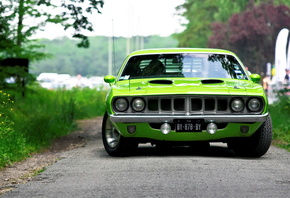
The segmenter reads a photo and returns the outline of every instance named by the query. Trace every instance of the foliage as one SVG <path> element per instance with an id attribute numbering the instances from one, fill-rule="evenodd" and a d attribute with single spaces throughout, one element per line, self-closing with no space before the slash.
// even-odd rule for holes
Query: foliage
<path id="1" fill-rule="evenodd" d="M 290 151 L 290 104 L 290 100 L 289 96 L 288 96 L 281 94 L 278 97 L 278 101 L 273 104 L 269 106 L 269 111 L 271 115 L 273 124 L 274 131 L 273 135 L 274 143 L 275 144 Z"/>
<path id="2" fill-rule="evenodd" d="M 14 47 L 15 45 L 13 41 L 10 37 L 11 32 L 10 28 L 10 24 L 13 19 L 14 18 L 10 15 L 11 16 L 3 16 L 2 13 L 5 13 L 8 8 L 8 6 L 3 4 L 2 0 L 0 3 L 0 40 L 0 50 L 1 48 L 0 55 L 0 60 L 3 56 L 3 50 L 5 53 L 5 51 L 10 49 Z"/>
<path id="3" fill-rule="evenodd" d="M 247 1 L 243 0 L 234 1 L 228 0 L 221 0 L 217 1 L 207 0 L 185 0 L 187 1 L 176 9 L 180 10 L 184 10 L 183 16 L 188 20 L 188 24 L 186 24 L 186 29 L 181 33 L 175 35 L 179 42 L 179 47 L 206 47 L 208 38 L 211 34 L 211 23 L 214 21 L 226 21 L 233 13 L 237 13 L 245 9 Z"/>
<path id="4" fill-rule="evenodd" d="M 261 4 L 258 6 L 250 7 L 245 11 L 238 14 L 234 14 L 226 23 L 217 22 L 213 24 L 213 34 L 209 41 L 209 46 L 217 48 L 225 48 L 233 51 L 238 54 L 238 55 L 253 73 L 259 73 L 264 72 L 264 67 L 267 62 L 273 62 L 276 37 L 281 29 L 285 27 L 290 27 L 290 8 L 283 5 L 277 6 L 265 4 Z M 253 57 L 255 58 L 248 58 Z"/>
<path id="5" fill-rule="evenodd" d="M 11 119 L 9 115 L 14 112 L 13 106 L 14 102 L 11 98 L 11 95 L 7 93 L 0 90 L 0 157 L 0 168 L 4 166 L 4 165 L 11 164 L 13 161 L 20 160 L 24 157 L 22 156 L 27 156 L 27 152 L 28 152 L 25 148 L 25 139 L 22 135 L 21 133 L 17 133 L 13 128 L 15 124 Z"/>
<path id="6" fill-rule="evenodd" d="M 54 19 L 49 19 L 50 21 L 48 22 L 58 23 L 60 20 L 65 30 L 70 29 L 68 28 L 73 28 L 75 32 L 73 35 L 74 38 L 78 38 L 82 41 L 76 45 L 79 47 L 85 47 L 85 48 L 89 47 L 89 41 L 87 36 L 82 33 L 82 30 L 86 30 L 91 32 L 94 30 L 91 22 L 89 22 L 88 17 L 86 14 L 92 14 L 94 10 L 101 14 L 99 7 L 103 7 L 104 2 L 101 0 L 100 1 L 96 0 L 62 0 L 61 5 L 61 7 L 65 8 L 68 12 L 62 12 L 61 15 L 57 15 Z M 42 0 L 42 1 L 46 1 L 45 4 L 50 4 L 51 7 L 51 5 L 50 1 L 46 0 Z M 89 5 L 85 7 L 82 6 L 85 5 Z"/>
<path id="7" fill-rule="evenodd" d="M 38 151 L 50 145 L 53 140 L 58 137 L 64 136 L 75 128 L 75 119 L 81 119 L 103 115 L 104 109 L 104 103 L 105 91 L 99 91 L 87 89 L 61 90 L 52 91 L 37 87 L 29 87 L 25 98 L 20 97 L 17 93 L 9 94 L 0 90 L 0 102 L 1 100 L 0 110 L 0 167 L 13 163 L 26 157 L 32 152 Z"/>
<path id="8" fill-rule="evenodd" d="M 0 67 L 0 89 L 7 88 L 22 89 L 22 82 L 26 84 L 27 84 L 31 83 L 35 81 L 35 77 L 31 74 L 27 72 L 25 67 L 15 66 L 6 66 L 4 67 Z M 7 79 L 9 80 L 12 82 L 7 82 Z"/>
<path id="9" fill-rule="evenodd" d="M 53 58 L 40 61 L 36 63 L 32 63 L 31 68 L 31 72 L 37 75 L 44 72 L 63 73 L 67 73 L 71 75 L 75 75 L 80 74 L 83 76 L 103 76 L 108 74 L 108 37 L 102 36 L 98 36 L 94 37 L 89 37 L 91 43 L 90 48 L 86 49 L 80 48 L 73 48 L 77 41 L 63 37 L 65 38 L 52 40 L 44 39 L 40 40 L 41 44 L 46 46 L 43 52 L 52 54 Z M 115 43 L 114 62 L 114 70 L 113 74 L 116 74 L 123 62 L 125 57 L 127 56 L 126 51 L 126 46 L 127 38 L 121 37 L 117 37 L 113 39 Z M 152 48 L 173 47 L 177 47 L 177 41 L 171 37 L 148 36 L 150 37 L 144 37 L 144 48 Z M 134 37 L 130 39 L 133 41 L 136 38 Z M 134 45 L 130 48 L 134 50 Z M 68 49 L 70 50 L 63 50 Z"/>
<path id="10" fill-rule="evenodd" d="M 103 0 L 63 0 L 59 1 L 41 0 L 34 1 L 24 0 L 15 1 L 7 0 L 0 1 L 0 59 L 11 58 L 26 58 L 30 60 L 30 62 L 40 60 L 48 57 L 48 53 L 41 52 L 38 50 L 44 46 L 39 44 L 36 40 L 30 39 L 37 31 L 41 31 L 44 26 L 49 23 L 59 24 L 63 26 L 65 30 L 71 29 L 74 30 L 73 37 L 81 39 L 80 43 L 75 43 L 79 47 L 89 47 L 89 42 L 88 37 L 82 31 L 92 31 L 94 30 L 91 22 L 89 21 L 88 16 L 94 12 L 100 13 L 99 9 L 104 4 Z"/>
<path id="11" fill-rule="evenodd" d="M 15 130 L 20 131 L 24 134 L 26 139 L 30 143 L 37 149 L 42 146 L 46 146 L 50 141 L 58 136 L 66 135 L 71 129 L 72 124 L 74 116 L 73 101 L 70 95 L 54 92 L 49 92 L 46 90 L 28 90 L 27 94 L 25 98 L 18 98 L 14 108 L 17 113 L 13 114 L 12 117 L 15 123 Z M 42 97 L 37 97 L 36 94 L 40 94 L 38 95 Z"/>
<path id="12" fill-rule="evenodd" d="M 13 111 L 12 107 L 14 102 L 15 101 L 11 100 L 10 94 L 7 93 L 2 91 L 1 89 L 0 91 L 0 123 L 3 124 L 7 121 L 7 116 L 8 118 L 7 113 L 8 115 L 10 111 Z M 13 123 L 8 123 L 7 126 L 9 126 Z"/>
<path id="13" fill-rule="evenodd" d="M 105 101 L 106 91 L 104 90 L 97 91 L 93 89 L 87 88 L 81 89 L 75 88 L 75 89 L 67 91 L 71 95 L 73 96 L 74 106 L 74 118 L 77 119 L 91 118 L 97 116 L 103 115 L 105 111 L 105 105 L 104 107 Z"/>
<path id="14" fill-rule="evenodd" d="M 46 57 L 46 54 L 41 53 L 36 50 L 42 46 L 35 43 L 35 40 L 28 40 L 28 37 L 31 36 L 31 30 L 25 30 L 24 26 L 21 21 L 16 22 L 16 17 L 21 15 L 21 8 L 15 8 L 15 2 L 9 1 L 1 1 L 0 4 L 0 37 L 1 41 L 0 46 L 0 60 L 6 58 L 27 58 L 33 60 L 38 60 Z"/>
<path id="15" fill-rule="evenodd" d="M 228 0 L 220 0 L 216 1 L 210 0 L 186 0 L 184 4 L 177 7 L 177 8 L 187 20 L 189 23 L 185 24 L 186 28 L 183 32 L 175 35 L 179 42 L 179 47 L 207 47 L 208 43 L 208 38 L 212 35 L 211 24 L 214 22 L 225 22 L 234 14 L 239 13 L 245 11 L 248 5 L 253 6 L 265 2 L 269 3 L 274 2 L 274 5 L 286 5 L 290 6 L 290 1 L 286 0 L 234 0 L 236 1 Z M 251 21 L 243 21 L 245 24 Z"/>

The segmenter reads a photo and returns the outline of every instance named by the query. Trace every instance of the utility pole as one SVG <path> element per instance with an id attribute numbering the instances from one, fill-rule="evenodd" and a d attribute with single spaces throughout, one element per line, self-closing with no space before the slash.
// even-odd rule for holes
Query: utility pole
<path id="1" fill-rule="evenodd" d="M 140 39 L 140 49 L 144 49 L 144 36 L 141 36 Z"/>
<path id="2" fill-rule="evenodd" d="M 113 49 L 112 51 L 113 47 L 113 39 L 110 35 L 108 38 L 108 75 L 112 75 L 112 70 L 113 66 L 112 61 L 113 63 Z"/>

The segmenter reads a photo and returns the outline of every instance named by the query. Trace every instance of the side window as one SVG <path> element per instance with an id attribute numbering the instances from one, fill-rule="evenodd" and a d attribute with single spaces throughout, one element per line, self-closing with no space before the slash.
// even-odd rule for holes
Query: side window
<path id="1" fill-rule="evenodd" d="M 242 72 L 241 68 L 237 65 L 235 65 L 234 68 L 234 72 L 236 75 L 237 79 L 246 79 L 246 74 L 245 76 L 244 72 Z"/>
<path id="2" fill-rule="evenodd" d="M 140 62 L 142 61 L 136 60 L 129 60 L 129 61 L 126 66 L 125 70 L 123 72 L 122 76 L 128 76 L 135 77 L 141 75 Z"/>

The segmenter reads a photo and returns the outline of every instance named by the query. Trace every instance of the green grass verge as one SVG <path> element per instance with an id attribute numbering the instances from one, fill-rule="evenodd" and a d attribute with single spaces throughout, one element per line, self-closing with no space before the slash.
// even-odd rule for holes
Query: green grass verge
<path id="1" fill-rule="evenodd" d="M 98 91 L 91 89 L 56 90 L 48 90 L 37 87 L 28 88 L 24 98 L 15 93 L 8 93 L 2 90 L 0 94 L 0 168 L 28 157 L 30 153 L 39 151 L 44 148 L 50 145 L 55 138 L 63 136 L 74 130 L 76 126 L 74 121 L 77 119 L 81 119 L 90 118 L 103 115 L 105 109 L 104 102 L 106 91 Z"/>
<path id="2" fill-rule="evenodd" d="M 269 112 L 270 112 L 273 124 L 273 144 L 277 146 L 285 149 L 289 151 L 290 153 L 290 97 L 288 96 L 280 96 L 278 101 L 273 104 L 269 106 Z"/>

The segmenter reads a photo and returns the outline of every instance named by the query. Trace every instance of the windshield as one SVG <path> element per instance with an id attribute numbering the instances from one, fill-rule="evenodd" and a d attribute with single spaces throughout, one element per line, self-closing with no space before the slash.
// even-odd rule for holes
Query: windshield
<path id="1" fill-rule="evenodd" d="M 132 79 L 149 78 L 179 77 L 206 78 L 222 78 L 243 79 L 247 79 L 246 75 L 236 58 L 230 55 L 218 54 L 207 54 L 186 53 L 182 54 L 166 54 L 146 55 L 142 55 L 131 57 L 128 61 L 121 75 L 120 80 Z"/>

